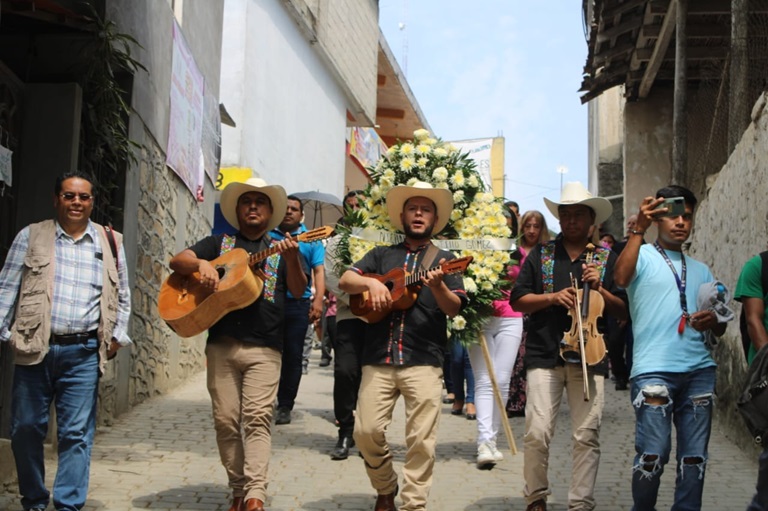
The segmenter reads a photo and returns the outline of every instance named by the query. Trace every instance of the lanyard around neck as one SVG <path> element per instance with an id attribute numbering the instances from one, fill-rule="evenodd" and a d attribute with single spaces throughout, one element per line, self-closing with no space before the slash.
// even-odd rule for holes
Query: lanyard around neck
<path id="1" fill-rule="evenodd" d="M 657 240 L 653 245 L 654 247 L 661 255 L 674 275 L 679 292 L 680 304 L 682 311 L 682 315 L 678 327 L 678 333 L 682 334 L 684 330 L 686 321 L 690 316 L 687 310 L 686 285 L 686 280 L 687 268 L 684 254 L 680 252 L 681 260 L 681 272 L 680 276 L 675 269 L 672 262 L 663 248 L 659 244 Z"/>

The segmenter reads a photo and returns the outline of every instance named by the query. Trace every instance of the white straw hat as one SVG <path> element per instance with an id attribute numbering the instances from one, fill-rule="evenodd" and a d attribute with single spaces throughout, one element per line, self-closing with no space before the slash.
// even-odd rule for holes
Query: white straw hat
<path id="1" fill-rule="evenodd" d="M 390 221 L 395 228 L 403 232 L 405 232 L 400 218 L 405 202 L 409 199 L 415 197 L 424 197 L 430 199 L 436 205 L 436 213 L 437 219 L 433 231 L 433 235 L 440 233 L 446 226 L 450 218 L 454 203 L 452 193 L 447 189 L 435 188 L 427 182 L 417 181 L 413 186 L 399 185 L 392 188 L 386 195 L 386 202 Z"/>
<path id="2" fill-rule="evenodd" d="M 287 208 L 287 195 L 283 187 L 279 185 L 268 185 L 262 178 L 252 177 L 243 182 L 233 182 L 228 184 L 221 193 L 220 200 L 220 209 L 222 214 L 229 224 L 238 229 L 240 229 L 237 213 L 237 203 L 241 195 L 248 192 L 259 192 L 264 194 L 270 199 L 272 208 L 272 215 L 269 221 L 268 230 L 272 230 L 281 223 L 285 215 Z"/>
<path id="3" fill-rule="evenodd" d="M 549 210 L 555 217 L 559 219 L 559 214 L 558 209 L 560 206 L 583 205 L 588 207 L 595 212 L 595 224 L 599 224 L 609 218 L 612 212 L 612 205 L 607 199 L 600 197 L 595 197 L 579 182 L 570 182 L 565 184 L 561 192 L 561 197 L 559 203 L 544 197 L 544 202 Z"/>

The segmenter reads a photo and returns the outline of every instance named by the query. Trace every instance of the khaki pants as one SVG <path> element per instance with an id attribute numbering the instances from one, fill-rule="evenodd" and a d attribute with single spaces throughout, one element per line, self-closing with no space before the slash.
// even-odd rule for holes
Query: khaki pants
<path id="1" fill-rule="evenodd" d="M 400 367 L 368 365 L 363 367 L 354 432 L 354 440 L 365 460 L 366 469 L 373 488 L 380 494 L 388 494 L 396 491 L 398 478 L 392 465 L 392 453 L 386 439 L 385 433 L 391 422 L 393 410 L 400 394 L 404 397 L 406 417 L 406 456 L 403 471 L 403 485 L 400 494 L 402 502 L 401 511 L 425 510 L 431 485 L 435 456 L 436 433 L 441 410 L 442 368 L 427 366 Z"/>
<path id="2" fill-rule="evenodd" d="M 568 364 L 552 369 L 531 369 L 527 371 L 527 385 L 526 424 L 524 439 L 524 473 L 525 485 L 524 494 L 528 504 L 546 498 L 549 493 L 548 470 L 549 448 L 554 431 L 564 388 L 566 392 L 571 415 L 573 448 L 572 453 L 572 473 L 568 499 L 568 510 L 590 510 L 595 508 L 594 491 L 600 457 L 599 432 L 604 402 L 604 376 L 588 373 L 590 400 L 585 403 L 583 393 L 583 376 L 581 366 L 576 364 Z"/>
<path id="3" fill-rule="evenodd" d="M 219 453 L 235 497 L 255 498 L 266 501 L 267 477 L 271 446 L 271 419 L 279 381 L 281 362 L 281 353 L 275 349 L 251 345 L 225 336 L 206 346 L 207 366 L 207 387 L 212 400 L 213 416 Z"/>

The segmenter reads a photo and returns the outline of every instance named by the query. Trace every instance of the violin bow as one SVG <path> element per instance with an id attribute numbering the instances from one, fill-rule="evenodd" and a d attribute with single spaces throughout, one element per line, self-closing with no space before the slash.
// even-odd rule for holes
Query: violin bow
<path id="1" fill-rule="evenodd" d="M 583 327 L 581 305 L 578 296 L 578 283 L 571 273 L 570 276 L 572 285 L 576 291 L 576 303 L 575 307 L 578 324 L 580 357 L 581 361 L 583 376 L 583 394 L 585 402 L 590 400 L 588 374 L 585 351 L 585 344 L 583 332 Z"/>

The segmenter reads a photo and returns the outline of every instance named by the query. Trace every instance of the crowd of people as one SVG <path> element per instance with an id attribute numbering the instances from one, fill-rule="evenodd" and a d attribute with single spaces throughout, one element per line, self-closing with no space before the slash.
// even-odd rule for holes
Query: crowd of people
<path id="1" fill-rule="evenodd" d="M 547 510 L 549 452 L 563 396 L 568 400 L 573 448 L 568 510 L 595 509 L 594 489 L 600 460 L 600 434 L 606 377 L 611 366 L 617 390 L 628 390 L 636 415 L 636 450 L 631 486 L 635 511 L 655 510 L 661 475 L 670 459 L 673 424 L 677 440 L 674 510 L 701 509 L 713 412 L 716 367 L 711 350 L 733 315 L 727 305 L 730 293 L 705 264 L 682 252 L 693 226 L 696 197 L 685 187 L 670 185 L 643 199 L 620 242 L 597 227 L 613 214 L 609 200 L 591 195 L 581 183 L 566 183 L 558 200 L 544 200 L 561 231 L 553 240 L 541 211 L 520 212 L 512 200 L 503 205 L 508 226 L 517 243 L 505 273 L 511 287 L 496 303 L 481 336 L 485 341 L 464 346 L 448 338 L 447 323 L 469 303 L 461 275 L 440 269 L 456 256 L 432 242 L 447 224 L 453 205 L 452 192 L 421 182 L 393 187 L 385 196 L 389 219 L 405 240 L 373 249 L 349 266 L 340 265 L 340 235 L 322 242 L 299 242 L 296 237 L 305 232 L 302 200 L 255 177 L 243 183 L 230 183 L 222 192 L 219 207 L 234 233 L 207 236 L 172 257 L 169 267 L 180 276 L 196 275 L 201 286 L 214 293 L 222 279 L 213 261 L 234 249 L 271 254 L 253 268 L 261 283 L 257 300 L 222 317 L 209 328 L 205 354 L 216 441 L 232 494 L 231 511 L 259 511 L 266 508 L 272 427 L 290 423 L 305 364 L 308 332 L 323 331 L 328 339 L 321 365 L 333 364 L 333 402 L 339 437 L 330 459 L 345 460 L 356 445 L 376 496 L 374 511 L 394 511 L 399 494 L 401 511 L 425 510 L 431 487 L 442 404 L 451 404 L 451 414 L 477 420 L 477 469 L 491 469 L 504 458 L 496 444 L 506 416 L 524 416 L 524 493 L 528 511 Z M 119 348 L 132 343 L 126 332 L 131 301 L 121 235 L 90 220 L 95 195 L 92 176 L 77 172 L 62 175 L 54 185 L 55 219 L 25 227 L 16 237 L 0 275 L 0 340 L 10 341 L 16 353 L 11 438 L 24 510 L 42 511 L 53 501 L 56 511 L 77 511 L 84 507 L 94 432 L 98 376 Z M 761 257 L 747 262 L 734 295 L 743 302 L 751 339 L 749 362 L 768 344 Z M 57 412 L 59 467 L 51 493 L 45 486 L 43 447 L 51 403 Z M 387 436 L 398 398 L 404 399 L 406 452 L 401 475 L 396 472 Z M 395 271 L 424 273 L 419 291 L 406 306 L 379 276 Z M 747 511 L 768 511 L 768 453 L 760 456 L 757 491 Z M 366 320 L 351 312 L 350 296 L 365 296 Z M 359 192 L 352 191 L 343 199 L 347 213 L 359 209 Z M 672 214 L 664 199 L 681 196 L 685 211 Z M 584 304 L 598 304 L 607 321 L 600 323 Z M 655 241 L 644 239 L 653 224 L 659 233 Z"/>

